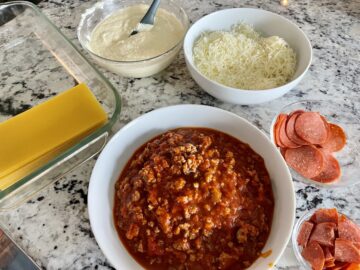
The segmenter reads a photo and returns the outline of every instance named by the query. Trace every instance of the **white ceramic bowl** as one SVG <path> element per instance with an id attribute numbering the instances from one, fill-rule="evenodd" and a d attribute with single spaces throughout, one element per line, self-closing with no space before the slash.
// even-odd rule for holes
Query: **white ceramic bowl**
<path id="1" fill-rule="evenodd" d="M 271 178 L 275 202 L 275 208 L 271 232 L 263 251 L 272 250 L 271 254 L 266 258 L 259 258 L 248 270 L 259 270 L 272 269 L 271 265 L 276 263 L 287 244 L 290 238 L 295 216 L 295 198 L 292 179 L 286 164 L 278 151 L 265 134 L 250 123 L 237 115 L 217 108 L 199 105 L 178 105 L 159 109 L 146 114 L 134 120 L 121 129 L 110 141 L 99 156 L 91 176 L 88 195 L 88 203 L 91 226 L 96 239 L 102 251 L 114 267 L 119 270 L 128 269 L 136 270 L 142 268 L 129 254 L 120 241 L 113 222 L 113 210 L 114 186 L 124 166 L 138 148 L 152 138 L 170 129 L 181 127 L 206 127 L 220 130 L 233 136 L 250 145 L 252 149 L 263 157 Z"/>
<path id="2" fill-rule="evenodd" d="M 282 96 L 296 86 L 301 80 L 310 66 L 312 57 L 312 48 L 308 39 L 302 30 L 296 25 L 287 19 L 281 16 L 261 9 L 241 8 L 236 8 L 218 11 L 205 16 L 193 24 L 188 31 L 185 37 L 184 44 L 184 53 L 187 66 L 190 73 L 193 78 L 199 85 L 203 89 L 211 95 L 223 101 L 238 104 L 256 104 L 266 102 Z M 196 67 L 193 60 L 193 44 L 204 31 L 229 30 L 233 24 L 237 24 L 241 22 L 252 25 L 255 29 L 266 36 L 271 36 L 275 35 L 285 39 L 290 46 L 294 49 L 297 55 L 297 62 L 296 71 L 292 80 L 288 83 L 282 86 L 276 88 L 264 90 L 246 90 L 229 87 L 211 80 L 200 73 Z"/>

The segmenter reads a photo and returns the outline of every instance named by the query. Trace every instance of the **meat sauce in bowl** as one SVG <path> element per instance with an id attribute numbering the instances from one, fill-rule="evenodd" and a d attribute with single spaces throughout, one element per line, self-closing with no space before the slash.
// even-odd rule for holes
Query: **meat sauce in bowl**
<path id="1" fill-rule="evenodd" d="M 204 128 L 179 128 L 159 135 L 143 145 L 134 153 L 122 172 L 115 186 L 114 222 L 120 239 L 130 253 L 144 268 L 160 270 L 167 269 L 233 269 L 239 270 L 248 268 L 261 254 L 270 232 L 274 207 L 274 201 L 270 178 L 263 159 L 246 144 L 231 136 L 216 130 Z"/>

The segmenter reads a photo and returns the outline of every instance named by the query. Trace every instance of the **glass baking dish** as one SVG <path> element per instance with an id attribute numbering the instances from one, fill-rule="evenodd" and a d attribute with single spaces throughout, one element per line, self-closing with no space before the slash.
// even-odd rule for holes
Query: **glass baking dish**
<path id="1" fill-rule="evenodd" d="M 119 95 L 112 85 L 88 61 L 75 47 L 40 11 L 35 5 L 25 1 L 16 1 L 0 5 L 0 123 L 43 102 L 48 99 L 80 83 L 84 83 L 89 87 L 108 115 L 108 122 L 83 139 L 31 173 L 5 190 L 0 190 L 0 211 L 13 208 L 32 197 L 35 193 L 98 153 L 105 144 L 114 124 L 119 116 L 121 104 Z M 0 143 L 0 156 L 1 154 L 1 141 Z"/>

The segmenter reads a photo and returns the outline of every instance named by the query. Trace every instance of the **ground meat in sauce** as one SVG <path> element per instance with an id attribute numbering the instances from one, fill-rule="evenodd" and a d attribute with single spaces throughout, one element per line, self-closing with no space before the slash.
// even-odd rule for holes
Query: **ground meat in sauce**
<path id="1" fill-rule="evenodd" d="M 270 179 L 262 157 L 257 154 L 246 144 L 220 131 L 202 128 L 179 128 L 160 135 L 150 141 L 137 150 L 129 161 L 116 184 L 116 190 L 114 212 L 114 220 L 121 240 L 131 254 L 144 268 L 157 270 L 208 269 L 228 269 L 239 270 L 248 268 L 260 255 L 270 232 L 274 203 Z"/>

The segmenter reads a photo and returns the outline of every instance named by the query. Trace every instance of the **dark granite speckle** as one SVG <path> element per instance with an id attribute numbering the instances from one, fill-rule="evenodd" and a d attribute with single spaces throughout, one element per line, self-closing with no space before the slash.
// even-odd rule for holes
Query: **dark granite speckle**
<path id="1" fill-rule="evenodd" d="M 10 97 L 8 98 L 7 98 L 0 100 L 0 115 L 9 116 L 14 116 L 23 112 L 31 108 L 31 105 L 27 104 L 20 104 L 19 106 L 15 106 L 14 103 L 14 99 Z"/>

